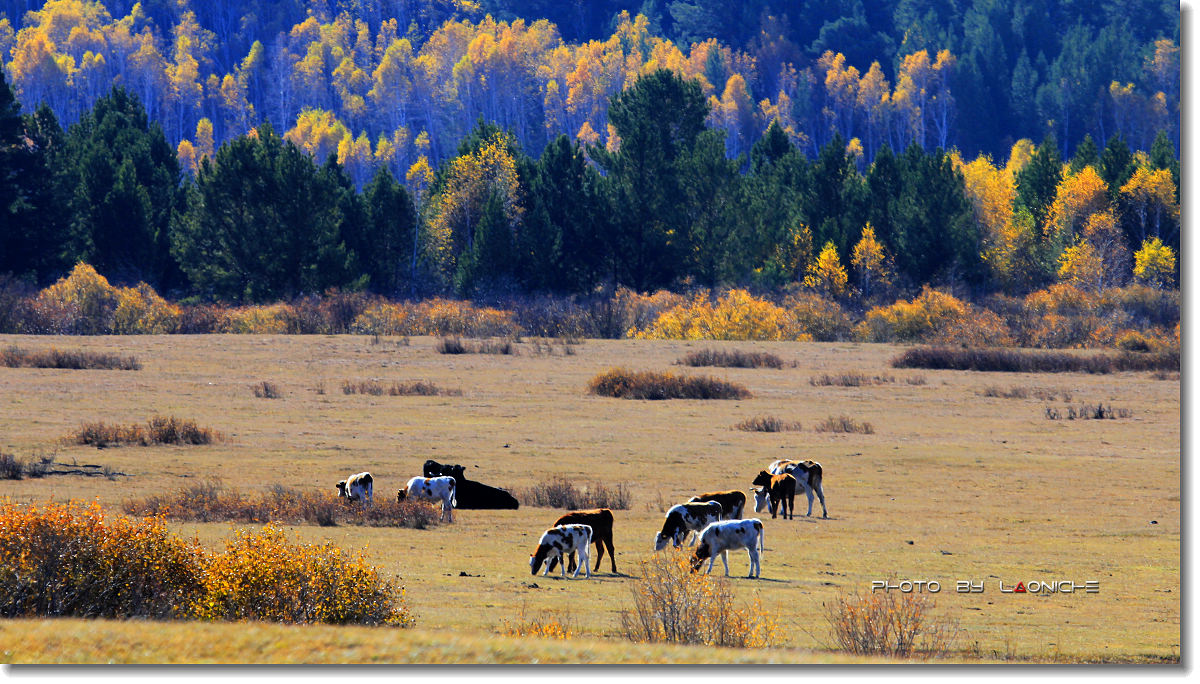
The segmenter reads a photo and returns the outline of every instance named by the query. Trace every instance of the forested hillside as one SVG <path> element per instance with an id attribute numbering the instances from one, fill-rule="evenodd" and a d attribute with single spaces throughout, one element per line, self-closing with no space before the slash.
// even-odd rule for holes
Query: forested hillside
<path id="1" fill-rule="evenodd" d="M 1174 3 L 1095 3 L 988 0 L 969 2 L 669 2 L 619 3 L 261 0 L 110 2 L 0 0 L 0 210 L 0 272 L 14 282 L 47 285 L 84 260 L 118 284 L 144 283 L 178 298 L 258 303 L 341 288 L 398 297 L 582 294 L 623 285 L 637 290 L 748 287 L 764 293 L 803 289 L 861 307 L 938 284 L 975 297 L 994 292 L 1020 296 L 1059 282 L 1094 292 L 1138 281 L 1167 288 L 1178 279 L 1179 16 Z"/>

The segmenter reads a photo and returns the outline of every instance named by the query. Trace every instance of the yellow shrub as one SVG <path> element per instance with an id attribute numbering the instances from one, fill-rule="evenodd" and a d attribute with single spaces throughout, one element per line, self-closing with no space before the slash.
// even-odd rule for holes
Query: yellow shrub
<path id="1" fill-rule="evenodd" d="M 1086 313 L 1094 311 L 1098 303 L 1098 298 L 1068 283 L 1059 283 L 1042 290 L 1033 292 L 1025 297 L 1025 306 L 1031 313 L 1040 314 L 1052 313 L 1062 315 Z"/>
<path id="2" fill-rule="evenodd" d="M 812 292 L 804 292 L 788 296 L 784 303 L 795 329 L 800 333 L 796 339 L 802 339 L 806 336 L 810 339 L 820 341 L 832 341 L 845 339 L 850 336 L 852 325 L 850 317 L 838 303 Z"/>
<path id="3" fill-rule="evenodd" d="M 355 319 L 351 327 L 352 332 L 362 334 L 374 334 L 395 336 L 402 335 L 413 335 L 412 326 L 409 320 L 411 313 L 411 308 L 405 305 L 381 301 L 367 306 Z"/>
<path id="4" fill-rule="evenodd" d="M 521 332 L 513 312 L 487 307 L 477 307 L 466 301 L 436 298 L 416 303 L 398 303 L 378 302 L 367 307 L 355 319 L 351 327 L 354 332 L 369 334 L 400 335 L 456 335 L 480 337 L 516 335 Z"/>
<path id="5" fill-rule="evenodd" d="M 178 329 L 181 312 L 180 308 L 166 301 L 145 282 L 139 284 L 134 288 L 121 288 L 118 292 L 118 301 L 113 318 L 113 332 L 117 334 L 159 334 L 174 333 Z"/>
<path id="6" fill-rule="evenodd" d="M 795 320 L 788 311 L 768 301 L 757 299 L 745 290 L 733 289 L 714 303 L 710 303 L 706 293 L 700 293 L 690 302 L 676 306 L 659 315 L 649 326 L 641 330 L 631 329 L 627 336 L 638 339 L 745 340 L 800 340 L 811 341 L 812 337 L 800 331 Z"/>
<path id="7" fill-rule="evenodd" d="M 919 296 L 908 302 L 899 301 L 891 305 L 870 310 L 855 330 L 856 338 L 870 342 L 914 342 L 918 341 L 960 344 L 987 344 L 994 347 L 1012 344 L 1012 337 L 1002 319 L 992 312 L 979 309 L 948 294 L 926 287 Z"/>
<path id="8" fill-rule="evenodd" d="M 290 306 L 284 304 L 271 304 L 273 305 L 242 307 L 230 309 L 223 312 L 217 326 L 217 331 L 223 333 L 248 334 L 284 334 L 289 332 L 289 322 L 294 316 Z"/>
<path id="9" fill-rule="evenodd" d="M 75 334 L 104 334 L 112 331 L 113 316 L 118 304 L 118 291 L 90 265 L 81 262 L 76 265 L 68 275 L 39 292 L 34 302 L 34 309 L 49 332 Z"/>
<path id="10" fill-rule="evenodd" d="M 359 624 L 409 626 L 414 621 L 403 602 L 403 591 L 382 576 L 360 556 L 352 557 L 331 544 L 291 544 L 282 529 L 270 523 L 257 534 L 239 532 L 236 539 L 228 543 L 224 552 L 207 562 L 203 577 L 204 593 L 193 605 L 194 614 L 202 620 L 257 620 L 299 623 Z"/>
<path id="11" fill-rule="evenodd" d="M 532 617 L 526 616 L 526 609 L 523 604 L 518 617 L 511 621 L 503 617 L 501 633 L 507 636 L 544 638 L 565 640 L 574 636 L 569 618 L 564 616 L 557 611 L 542 610 L 539 615 Z"/>

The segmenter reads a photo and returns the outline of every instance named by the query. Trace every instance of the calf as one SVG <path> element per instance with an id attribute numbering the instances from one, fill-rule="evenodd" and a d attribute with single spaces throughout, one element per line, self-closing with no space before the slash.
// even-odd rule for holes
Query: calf
<path id="1" fill-rule="evenodd" d="M 403 501 L 409 498 L 434 501 L 441 501 L 442 505 L 441 519 L 445 519 L 448 523 L 453 521 L 452 511 L 456 501 L 456 484 L 454 478 L 448 476 L 428 478 L 418 476 L 410 479 L 404 488 L 397 491 L 397 502 Z"/>
<path id="2" fill-rule="evenodd" d="M 808 500 L 808 511 L 806 516 L 811 516 L 815 492 L 821 503 L 823 511 L 823 518 L 828 519 L 822 484 L 822 468 L 820 464 L 810 460 L 800 461 L 788 460 L 777 460 L 769 466 L 768 472 L 772 474 L 790 474 L 795 477 L 798 485 L 803 487 Z"/>
<path id="3" fill-rule="evenodd" d="M 591 575 L 590 564 L 588 555 L 592 537 L 592 527 L 582 524 L 569 524 L 548 529 L 542 535 L 535 553 L 530 556 L 531 575 L 536 575 L 543 562 L 546 562 L 546 568 L 542 575 L 547 575 L 550 570 L 550 560 L 558 559 L 561 563 L 561 576 L 565 579 L 567 570 L 566 563 L 562 561 L 561 556 L 574 552 L 579 553 L 579 565 L 575 568 L 572 578 L 577 577 L 580 568 L 586 570 L 586 577 L 590 579 Z"/>
<path id="4" fill-rule="evenodd" d="M 759 552 L 764 548 L 764 530 L 761 521 L 756 519 L 722 521 L 709 524 L 700 534 L 700 540 L 691 560 L 693 572 L 697 571 L 703 563 L 704 558 L 708 558 L 710 562 L 705 574 L 710 573 L 717 554 L 722 557 L 726 576 L 729 576 L 727 553 L 730 549 L 745 548 L 749 551 L 750 571 L 748 577 L 752 578 L 761 576 L 761 569 Z"/>
<path id="5" fill-rule="evenodd" d="M 755 512 L 763 513 L 769 500 L 771 518 L 775 518 L 779 507 L 782 502 L 782 514 L 784 519 L 794 518 L 794 500 L 796 480 L 791 474 L 772 475 L 766 471 L 760 471 L 751 484 L 759 487 L 751 490 L 755 493 Z"/>
<path id="6" fill-rule="evenodd" d="M 345 480 L 339 481 L 336 485 L 339 497 L 346 498 L 352 501 L 362 501 L 367 504 L 372 503 L 373 489 L 373 478 L 368 471 L 352 475 Z"/>
<path id="7" fill-rule="evenodd" d="M 723 508 L 723 515 L 724 519 L 729 520 L 740 519 L 745 505 L 746 497 L 744 493 L 738 490 L 728 490 L 730 491 L 711 492 L 692 497 L 689 502 L 719 501 Z"/>
<path id="8" fill-rule="evenodd" d="M 667 511 L 662 530 L 655 536 L 655 551 L 661 551 L 669 541 L 678 548 L 689 532 L 694 533 L 691 544 L 695 544 L 700 532 L 709 524 L 720 520 L 724 509 L 719 501 L 707 501 L 705 502 L 692 502 L 676 505 Z"/>
<path id="9" fill-rule="evenodd" d="M 580 524 L 587 525 L 592 528 L 592 540 L 596 548 L 597 556 L 594 571 L 598 571 L 607 546 L 610 559 L 612 574 L 617 574 L 615 563 L 615 553 L 613 545 L 613 514 L 609 508 L 573 511 L 563 515 L 553 523 L 556 527 L 573 524 Z M 575 555 L 571 553 L 568 558 L 569 565 L 567 571 L 576 571 Z M 551 572 L 559 561 L 555 558 L 548 561 L 547 570 Z"/>

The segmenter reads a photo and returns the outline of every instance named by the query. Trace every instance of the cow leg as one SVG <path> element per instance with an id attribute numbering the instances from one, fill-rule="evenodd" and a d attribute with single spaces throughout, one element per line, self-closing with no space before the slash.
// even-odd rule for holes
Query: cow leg
<path id="1" fill-rule="evenodd" d="M 587 579 L 591 579 L 591 575 L 589 553 L 588 549 L 591 544 L 583 544 L 579 550 L 579 562 L 572 577 L 576 578 L 580 569 L 585 570 Z"/>
<path id="2" fill-rule="evenodd" d="M 596 553 L 596 558 L 594 571 L 598 572 L 604 553 L 603 540 L 598 539 L 595 541 Z"/>
<path id="3" fill-rule="evenodd" d="M 748 548 L 750 563 L 750 571 L 749 578 L 754 578 L 761 575 L 761 570 L 759 556 L 757 549 L 756 549 L 753 544 Z"/>
<path id="4" fill-rule="evenodd" d="M 608 550 L 612 572 L 614 575 L 618 574 L 615 565 L 615 553 L 611 536 L 609 536 L 603 540 Z M 599 566 L 599 558 L 597 561 L 597 571 Z"/>
<path id="5" fill-rule="evenodd" d="M 827 511 L 825 502 L 825 498 L 823 493 L 823 489 L 822 485 L 818 484 L 816 488 L 816 492 L 820 500 L 822 506 L 823 512 L 822 518 L 828 519 Z M 810 515 L 811 513 L 811 502 L 810 504 Z M 810 499 L 811 501 L 811 494 Z"/>
<path id="6" fill-rule="evenodd" d="M 811 517 L 814 498 L 813 488 L 812 488 L 806 484 L 805 487 L 805 493 L 807 497 L 808 503 L 808 512 L 806 513 L 806 517 Z M 824 505 L 823 500 L 823 494 L 822 497 L 822 505 Z"/>
<path id="7" fill-rule="evenodd" d="M 727 559 L 727 555 L 728 551 L 726 550 L 721 552 L 721 556 L 723 563 L 725 571 L 725 576 L 729 578 L 729 568 Z"/>

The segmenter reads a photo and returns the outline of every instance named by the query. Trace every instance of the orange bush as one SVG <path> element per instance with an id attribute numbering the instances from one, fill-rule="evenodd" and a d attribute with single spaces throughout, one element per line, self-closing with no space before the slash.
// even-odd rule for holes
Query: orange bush
<path id="1" fill-rule="evenodd" d="M 787 310 L 768 301 L 755 298 L 745 290 L 733 289 L 713 303 L 709 301 L 707 293 L 700 293 L 689 302 L 678 305 L 662 313 L 645 329 L 630 329 L 628 336 L 637 339 L 736 340 L 796 340 L 811 341 L 811 336 L 799 330 L 795 320 Z"/>

